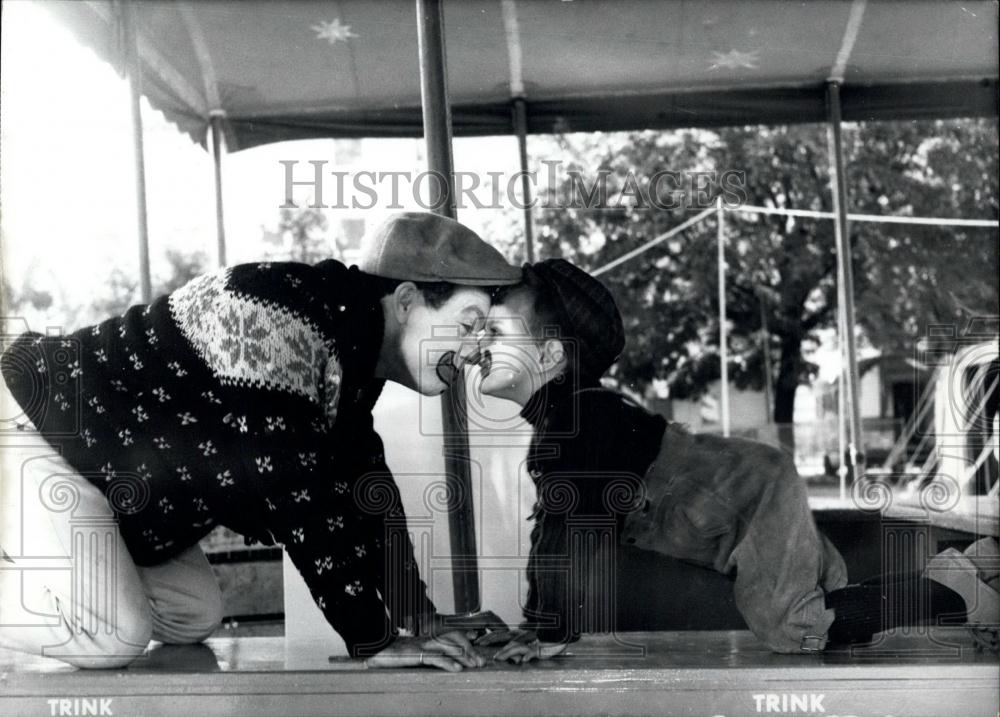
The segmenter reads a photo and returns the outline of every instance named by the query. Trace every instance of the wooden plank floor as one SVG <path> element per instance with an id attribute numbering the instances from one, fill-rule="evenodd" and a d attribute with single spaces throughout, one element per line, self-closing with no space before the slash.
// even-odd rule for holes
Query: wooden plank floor
<path id="1" fill-rule="evenodd" d="M 771 654 L 747 632 L 672 632 L 623 634 L 616 640 L 605 636 L 584 638 L 560 659 L 528 666 L 500 665 L 450 674 L 430 669 L 370 670 L 350 659 L 331 662 L 322 643 L 290 643 L 279 637 L 214 638 L 205 645 L 183 647 L 155 645 L 129 669 L 117 671 L 81 671 L 52 660 L 0 651 L 0 715 L 88 714 L 86 707 L 104 707 L 114 715 L 391 715 L 396 714 L 475 715 L 534 714 L 559 715 L 739 715 L 777 713 L 770 706 L 798 707 L 796 714 L 991 717 L 998 713 L 998 656 L 976 652 L 963 629 L 939 628 L 926 635 L 893 635 L 874 647 L 791 656 Z M 789 699 L 813 699 L 811 713 Z"/>

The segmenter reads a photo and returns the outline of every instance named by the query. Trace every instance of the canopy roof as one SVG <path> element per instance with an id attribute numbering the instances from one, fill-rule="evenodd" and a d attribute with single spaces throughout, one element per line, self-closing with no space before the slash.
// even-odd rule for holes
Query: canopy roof
<path id="1" fill-rule="evenodd" d="M 844 120 L 996 115 L 998 99 L 998 5 L 994 2 L 866 1 L 696 0 L 450 0 L 444 4 L 448 73 L 455 136 L 511 133 L 511 98 L 525 98 L 530 133 L 822 121 L 825 117 L 825 81 L 840 79 Z M 134 2 L 144 95 L 179 126 L 203 144 L 212 113 L 226 117 L 230 150 L 299 137 L 422 136 L 415 1 L 411 0 L 262 1 Z M 85 44 L 119 67 L 121 54 L 116 8 L 109 1 L 44 3 Z"/>

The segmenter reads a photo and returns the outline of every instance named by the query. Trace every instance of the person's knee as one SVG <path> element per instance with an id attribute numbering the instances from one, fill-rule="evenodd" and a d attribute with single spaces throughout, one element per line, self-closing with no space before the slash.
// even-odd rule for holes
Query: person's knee
<path id="1" fill-rule="evenodd" d="M 221 625 L 223 617 L 223 602 L 220 590 L 215 590 L 202 598 L 197 618 L 187 625 L 184 631 L 187 637 L 187 643 L 196 643 L 201 642 L 211 636 Z"/>
<path id="2" fill-rule="evenodd" d="M 140 574 L 153 617 L 153 639 L 168 644 L 191 644 L 200 642 L 211 635 L 221 624 L 223 612 L 223 601 L 217 577 L 199 545 L 194 545 L 173 558 L 157 565 L 140 568 Z"/>
<path id="3" fill-rule="evenodd" d="M 127 667 L 139 657 L 144 652 L 145 648 L 139 649 L 132 646 L 125 647 L 117 646 L 111 654 L 91 655 L 72 655 L 60 658 L 65 662 L 81 669 L 121 669 Z"/>
<path id="4" fill-rule="evenodd" d="M 191 598 L 182 605 L 153 606 L 153 638 L 168 644 L 192 644 L 200 642 L 211 636 L 220 627 L 223 616 L 223 603 L 221 591 L 217 587 L 203 591 L 195 598 Z"/>
<path id="5" fill-rule="evenodd" d="M 152 636 L 153 625 L 149 615 L 137 614 L 120 621 L 115 626 L 102 626 L 93 634 L 81 634 L 73 642 L 73 649 L 67 654 L 61 650 L 65 654 L 52 655 L 67 663 L 82 669 L 120 669 L 128 666 L 144 653 Z"/>

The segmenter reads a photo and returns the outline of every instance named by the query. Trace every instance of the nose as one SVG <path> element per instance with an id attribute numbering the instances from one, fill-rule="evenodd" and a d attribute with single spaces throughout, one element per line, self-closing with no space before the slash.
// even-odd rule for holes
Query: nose
<path id="1" fill-rule="evenodd" d="M 467 342 L 462 348 L 458 356 L 460 365 L 472 365 L 476 364 L 480 361 L 481 351 L 479 344 L 473 341 L 474 342 Z"/>

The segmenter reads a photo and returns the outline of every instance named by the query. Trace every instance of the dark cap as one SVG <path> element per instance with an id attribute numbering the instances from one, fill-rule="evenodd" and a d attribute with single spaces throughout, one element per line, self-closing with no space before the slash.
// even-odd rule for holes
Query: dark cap
<path id="1" fill-rule="evenodd" d="M 582 377 L 596 379 L 605 373 L 621 354 L 625 345 L 625 336 L 622 318 L 614 298 L 606 286 L 594 277 L 563 259 L 550 259 L 537 263 L 524 265 L 525 274 L 530 275 L 554 297 L 558 299 L 571 339 L 577 343 L 576 360 Z"/>
<path id="2" fill-rule="evenodd" d="M 472 286 L 511 285 L 521 280 L 521 271 L 507 262 L 500 253 L 467 227 L 454 220 L 427 212 L 407 212 L 392 215 L 364 240 L 359 268 L 366 273 L 398 280 L 426 282 L 445 282 Z"/>

